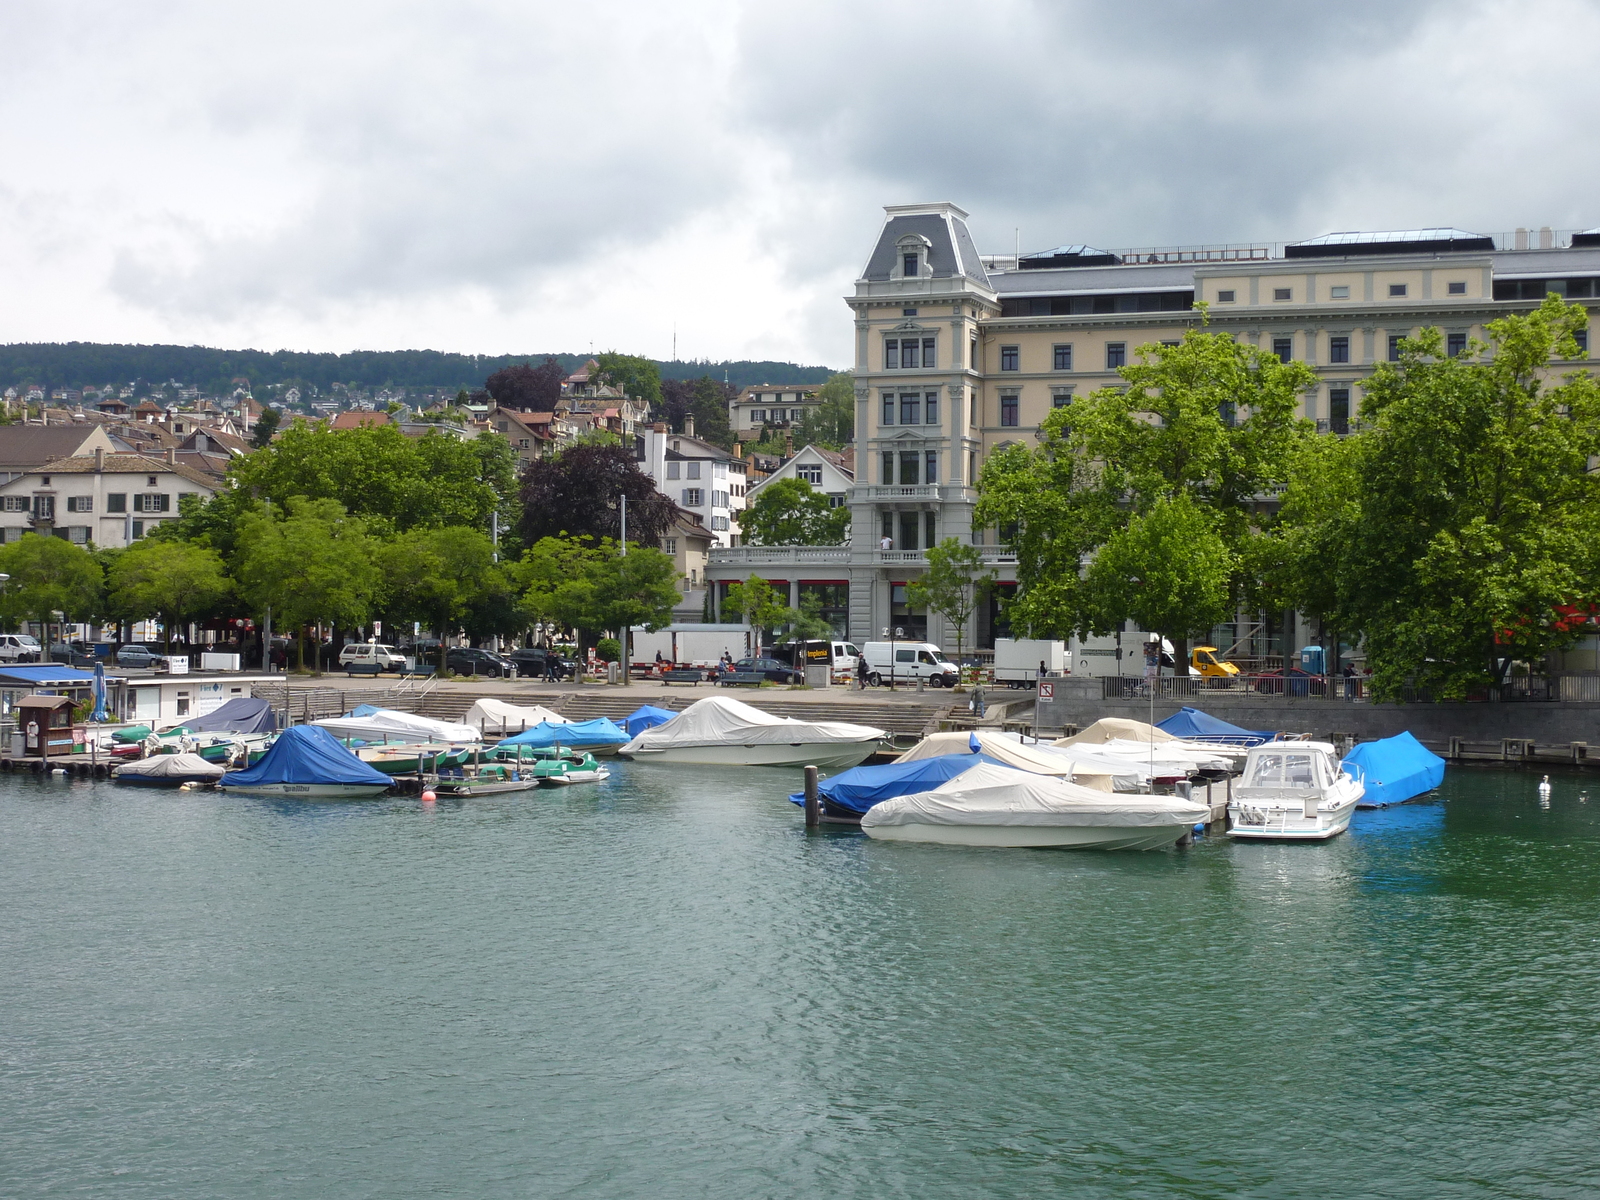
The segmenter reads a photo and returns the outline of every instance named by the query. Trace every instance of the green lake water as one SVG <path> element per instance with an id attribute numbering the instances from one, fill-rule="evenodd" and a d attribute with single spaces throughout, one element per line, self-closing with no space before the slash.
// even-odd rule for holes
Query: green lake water
<path id="1" fill-rule="evenodd" d="M 619 765 L 609 784 L 450 803 L 287 804 L 15 776 L 0 780 L 0 1196 L 156 1198 L 529 1197 L 1596 1197 L 1600 1180 L 1600 777 L 1563 776 L 1542 808 L 1532 773 L 1454 770 L 1439 802 L 1357 814 L 1350 834 L 1326 846 L 1201 842 L 1188 850 L 1133 855 L 887 845 L 839 831 L 808 835 L 785 796 L 797 773 Z"/>

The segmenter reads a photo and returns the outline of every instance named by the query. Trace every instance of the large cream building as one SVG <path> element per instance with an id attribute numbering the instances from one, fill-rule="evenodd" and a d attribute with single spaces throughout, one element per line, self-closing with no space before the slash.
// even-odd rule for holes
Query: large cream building
<path id="1" fill-rule="evenodd" d="M 1362 385 L 1378 362 L 1395 356 L 1399 339 L 1424 326 L 1438 326 L 1456 351 L 1497 315 L 1533 308 L 1550 291 L 1600 304 L 1600 230 L 1564 237 L 1519 231 L 1504 249 L 1492 237 L 1454 229 L 1332 234 L 1286 245 L 1110 252 L 1075 244 L 1020 257 L 979 255 L 957 205 L 892 205 L 848 303 L 855 319 L 856 481 L 850 492 L 852 546 L 832 548 L 734 548 L 714 552 L 707 579 L 725 584 L 754 573 L 786 586 L 795 602 L 809 590 L 822 595 L 852 640 L 875 639 L 892 624 L 954 648 L 954 632 L 904 606 L 904 585 L 921 573 L 924 550 L 949 535 L 982 545 L 1004 582 L 1014 582 L 1014 561 L 989 531 L 973 530 L 974 482 L 988 451 L 1032 437 L 1050 408 L 1119 379 L 1118 371 L 1144 344 L 1176 341 L 1200 320 L 1193 304 L 1206 302 L 1211 328 L 1316 368 L 1320 383 L 1305 397 L 1303 413 L 1327 433 L 1342 434 L 1359 405 Z M 993 645 L 994 608 L 967 635 L 968 644 Z"/>

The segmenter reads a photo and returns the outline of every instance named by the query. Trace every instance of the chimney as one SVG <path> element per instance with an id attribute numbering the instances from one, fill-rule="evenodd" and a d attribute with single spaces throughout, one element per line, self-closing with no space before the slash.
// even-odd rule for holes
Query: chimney
<path id="1" fill-rule="evenodd" d="M 175 465 L 177 461 L 176 455 L 177 453 L 176 448 L 170 446 L 166 451 L 166 462 L 170 465 Z"/>
<path id="2" fill-rule="evenodd" d="M 793 436 L 792 432 L 785 432 L 785 445 L 784 456 L 785 460 L 792 458 L 794 454 Z"/>
<path id="3" fill-rule="evenodd" d="M 1515 231 L 1514 249 L 1519 250 L 1525 250 L 1529 248 L 1529 244 L 1528 229 L 1519 226 Z"/>
<path id="4" fill-rule="evenodd" d="M 659 434 L 666 434 L 668 431 L 668 426 L 662 422 L 652 423 L 652 431 Z"/>
<path id="5" fill-rule="evenodd" d="M 743 460 L 743 452 L 742 443 L 736 440 L 733 444 L 732 449 L 732 457 L 736 460 Z"/>
<path id="6" fill-rule="evenodd" d="M 695 437 L 694 418 L 692 414 L 686 414 L 683 421 L 683 432 L 684 436 Z"/>
<path id="7" fill-rule="evenodd" d="M 1548 226 L 1540 227 L 1539 234 L 1539 245 L 1540 249 L 1550 249 L 1554 248 L 1554 239 L 1552 227 Z"/>
<path id="8" fill-rule="evenodd" d="M 105 454 L 104 449 L 97 447 L 94 452 L 95 464 L 95 472 L 98 474 L 104 472 L 104 462 Z"/>

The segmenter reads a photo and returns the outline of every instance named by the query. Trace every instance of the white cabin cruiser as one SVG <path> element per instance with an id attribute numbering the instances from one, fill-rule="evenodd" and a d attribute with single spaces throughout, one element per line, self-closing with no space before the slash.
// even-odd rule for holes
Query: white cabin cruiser
<path id="1" fill-rule="evenodd" d="M 1272 742 L 1250 749 L 1242 775 L 1234 787 L 1229 808 L 1229 836 L 1240 839 L 1277 840 L 1327 840 L 1345 831 L 1364 792 L 1364 783 L 1341 771 L 1335 747 L 1319 741 Z"/>
<path id="2" fill-rule="evenodd" d="M 1159 849 L 1172 845 L 1210 814 L 1206 806 L 1177 797 L 1146 794 L 1108 794 L 1053 777 L 982 762 L 931 791 L 889 798 L 871 806 L 861 818 L 862 831 L 877 839 L 989 847 L 1131 850 Z"/>
<path id="3" fill-rule="evenodd" d="M 888 735 L 883 730 L 842 722 L 808 721 L 774 716 L 730 698 L 716 696 L 702 699 L 664 723 L 645 730 L 617 749 L 619 756 L 645 762 L 792 767 L 815 765 L 825 771 L 843 770 L 862 763 Z"/>

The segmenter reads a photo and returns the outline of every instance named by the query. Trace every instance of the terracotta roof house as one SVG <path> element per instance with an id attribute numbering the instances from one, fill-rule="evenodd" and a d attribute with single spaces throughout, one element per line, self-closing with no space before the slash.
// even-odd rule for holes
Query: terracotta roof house
<path id="1" fill-rule="evenodd" d="M 336 430 L 355 429 L 390 424 L 389 414 L 372 411 L 348 410 L 337 414 L 329 424 L 330 428 Z"/>
<path id="2" fill-rule="evenodd" d="M 98 449 L 111 454 L 118 448 L 102 426 L 96 425 L 65 423 L 58 425 L 11 425 L 0 429 L 0 482 L 4 482 L 47 462 L 73 456 L 91 455 Z"/>

